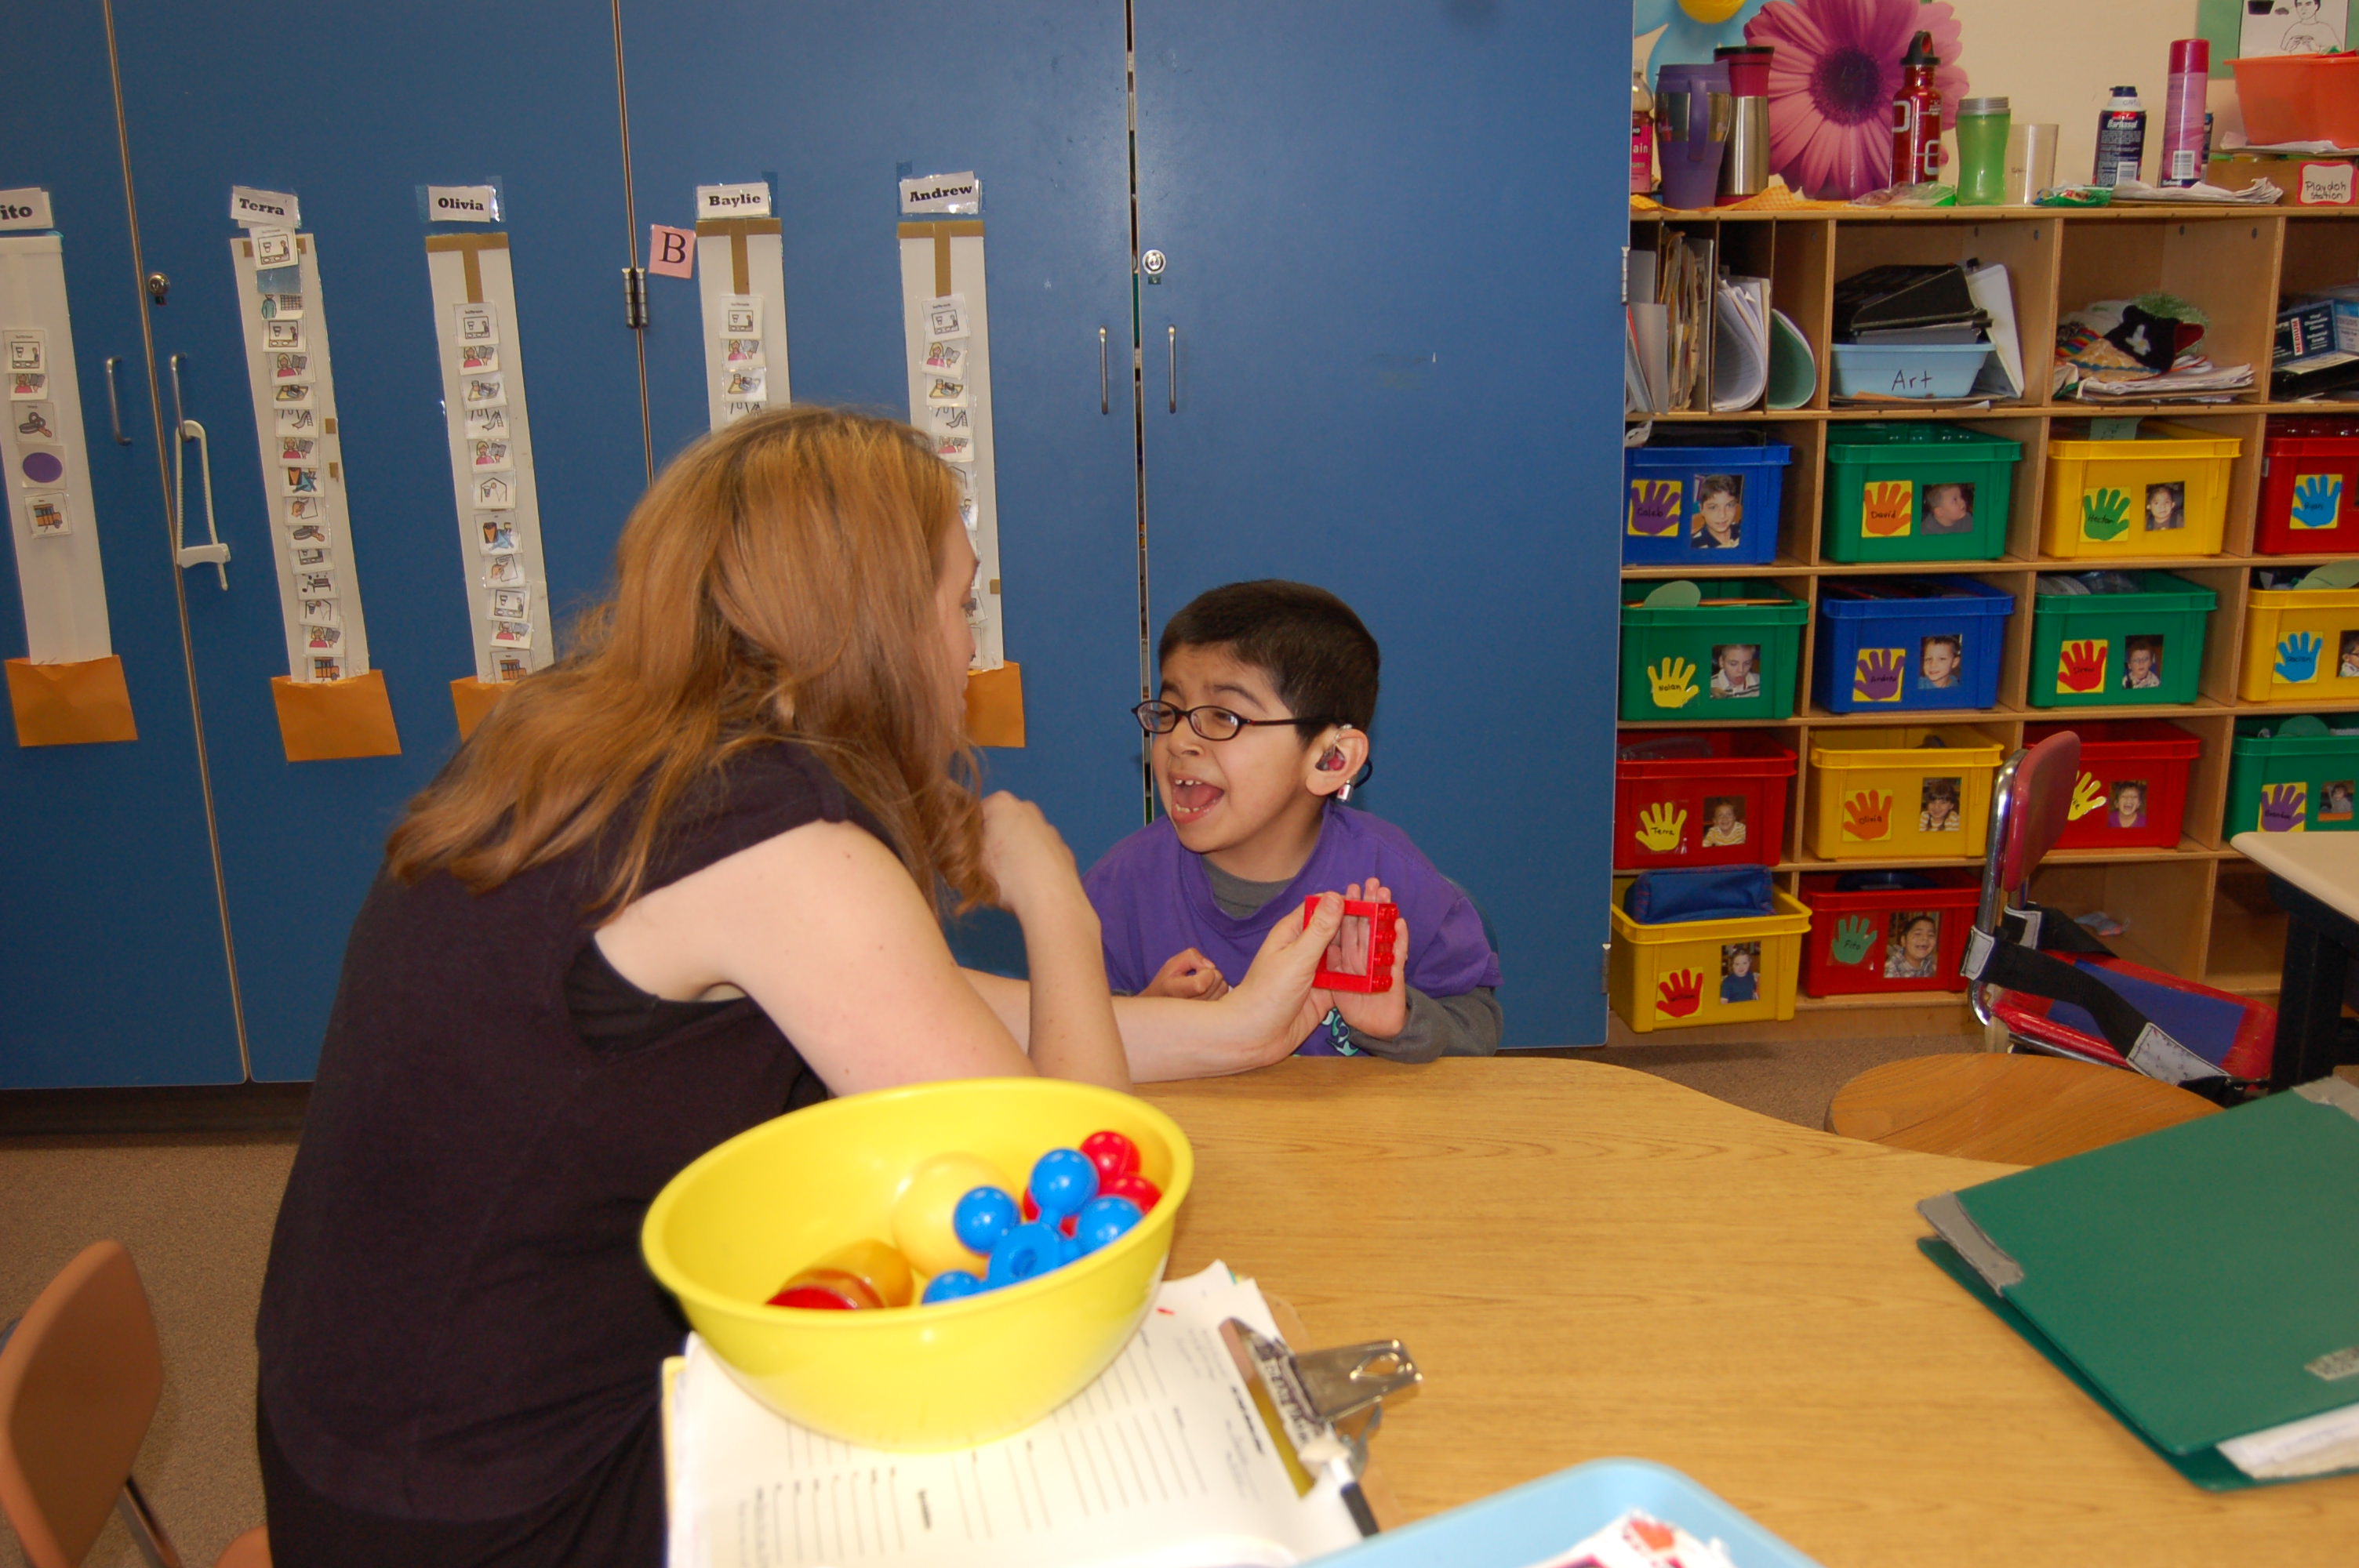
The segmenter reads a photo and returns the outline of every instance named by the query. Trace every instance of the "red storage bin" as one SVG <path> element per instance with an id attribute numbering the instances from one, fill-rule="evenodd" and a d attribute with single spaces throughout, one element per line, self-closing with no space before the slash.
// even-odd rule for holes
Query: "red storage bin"
<path id="1" fill-rule="evenodd" d="M 2027 725 L 2023 744 L 2027 748 L 2047 737 L 2071 729 L 2081 736 L 2082 749 L 2072 816 L 2057 841 L 2058 849 L 2175 848 L 2180 843 L 2190 769 L 2202 748 L 2200 737 L 2159 719 Z M 2137 814 L 2144 821 L 2124 827 L 2120 817 L 2124 785 L 2143 786 Z"/>
<path id="2" fill-rule="evenodd" d="M 1910 992 L 1962 992 L 1968 984 L 1960 971 L 1980 893 L 1980 871 L 1968 867 L 1910 871 L 1877 870 L 1804 875 L 1798 894 L 1813 914 L 1804 946 L 1800 983 L 1811 997 Z M 1894 886 L 1903 882 L 1930 882 L 1932 886 Z"/>
<path id="3" fill-rule="evenodd" d="M 2271 417 L 2266 428 L 2256 552 L 2267 555 L 2359 552 L 2359 417 Z"/>
<path id="4" fill-rule="evenodd" d="M 1796 752 L 1763 732 L 1720 730 L 1625 731 L 1620 734 L 1616 773 L 1613 864 L 1617 871 L 1750 863 L 1775 865 L 1781 857 L 1788 789 L 1797 769 Z"/>

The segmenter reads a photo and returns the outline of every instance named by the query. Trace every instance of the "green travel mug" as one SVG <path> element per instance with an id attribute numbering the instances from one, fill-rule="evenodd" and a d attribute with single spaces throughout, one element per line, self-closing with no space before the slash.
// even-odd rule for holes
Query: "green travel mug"
<path id="1" fill-rule="evenodd" d="M 1957 200 L 1960 205 L 1998 205 L 2006 200 L 2006 153 L 2010 124 L 2009 101 L 2004 97 L 1966 98 L 1960 103 L 1956 124 L 1960 168 Z"/>

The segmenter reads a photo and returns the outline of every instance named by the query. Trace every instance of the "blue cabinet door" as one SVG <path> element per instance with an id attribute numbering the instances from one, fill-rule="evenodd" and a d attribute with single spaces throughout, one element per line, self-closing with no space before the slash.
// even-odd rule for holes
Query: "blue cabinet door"
<path id="1" fill-rule="evenodd" d="M 226 592 L 207 567 L 184 579 L 230 918 L 255 1076 L 290 1080 L 311 1076 L 352 919 L 379 865 L 386 833 L 457 743 L 449 682 L 474 673 L 462 553 L 454 514 L 419 187 L 502 181 L 540 492 L 550 606 L 560 619 L 601 587 L 621 520 L 646 483 L 635 337 L 625 320 L 619 269 L 629 261 L 611 13 L 603 0 L 520 0 L 494 7 L 450 1 L 281 12 L 172 0 L 114 0 L 124 109 L 147 265 L 171 279 L 167 303 L 152 310 L 158 374 L 178 356 L 185 414 L 212 432 L 212 481 L 223 536 L 234 547 Z M 288 763 L 269 684 L 288 672 L 278 595 L 229 248 L 233 184 L 296 193 L 306 232 L 318 236 L 352 525 L 351 555 L 366 611 L 372 665 L 385 673 L 403 749 L 397 757 Z"/>
<path id="2" fill-rule="evenodd" d="M 958 8 L 913 0 L 780 5 L 758 0 L 623 1 L 635 191 L 640 222 L 688 226 L 697 185 L 768 178 L 781 226 L 792 388 L 796 399 L 908 413 L 896 211 L 899 175 L 975 170 L 982 185 L 992 343 L 991 372 L 1006 654 L 1022 666 L 1027 746 L 986 752 L 987 783 L 1038 800 L 1086 865 L 1143 819 L 1138 730 L 1124 710 L 1138 700 L 1138 557 L 1131 363 L 1124 16 L 1121 0 L 1027 0 Z M 650 419 L 658 463 L 703 431 L 708 419 L 697 287 L 657 276 L 647 338 Z M 1100 328 L 1106 329 L 1106 397 L 1101 406 Z"/>
<path id="3" fill-rule="evenodd" d="M 1386 655 L 1368 807 L 1398 824 L 1484 907 L 1501 939 L 1508 1043 L 1537 1045 L 1602 1042 L 1618 549 L 1622 77 L 1620 0 L 1370 6 L 1343 0 L 1267 5 L 1228 0 L 1139 0 L 1136 7 L 1139 243 L 1169 257 L 1159 282 L 1142 285 L 1148 597 L 1153 628 L 1198 591 L 1228 580 L 1280 576 L 1328 586 L 1361 612 Z"/>
<path id="4" fill-rule="evenodd" d="M 0 731 L 0 1088 L 235 1082 L 243 1076 L 157 457 L 157 438 L 139 314 L 139 287 L 125 207 L 103 16 L 95 5 L 0 13 L 0 54 L 13 61 L 19 132 L 0 145 L 0 189 L 47 187 L 60 238 L 92 492 L 86 503 L 101 534 L 112 644 L 122 662 L 137 731 L 134 742 L 18 748 L 13 731 Z M 0 655 L 27 655 L 14 550 L 0 551 Z M 114 360 L 125 446 L 114 440 L 106 378 Z"/>

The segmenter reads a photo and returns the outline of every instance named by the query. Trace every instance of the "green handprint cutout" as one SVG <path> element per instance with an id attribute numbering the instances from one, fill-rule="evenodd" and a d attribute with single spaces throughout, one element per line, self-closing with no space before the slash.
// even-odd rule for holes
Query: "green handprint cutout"
<path id="1" fill-rule="evenodd" d="M 2108 541 L 2120 537 L 2127 531 L 2130 500 L 2125 492 L 2110 488 L 2084 493 L 2082 500 L 2082 531 L 2085 538 L 2099 541 Z"/>
<path id="2" fill-rule="evenodd" d="M 2291 522 L 2293 527 L 2303 530 L 2323 530 L 2334 527 L 2341 506 L 2343 476 L 2339 474 L 2308 474 L 2297 480 L 2292 499 Z"/>
<path id="3" fill-rule="evenodd" d="M 1835 961 L 1844 964 L 1857 963 L 1866 957 L 1875 943 L 1874 925 L 1864 916 L 1854 915 L 1839 923 L 1835 927 L 1831 949 Z"/>

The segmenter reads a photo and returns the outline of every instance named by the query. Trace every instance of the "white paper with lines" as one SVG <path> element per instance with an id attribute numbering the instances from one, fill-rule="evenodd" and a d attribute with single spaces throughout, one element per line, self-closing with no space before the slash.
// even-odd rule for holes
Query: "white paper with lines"
<path id="1" fill-rule="evenodd" d="M 674 1476 L 669 1559 L 671 1568 L 807 1568 L 810 1565 L 879 1564 L 897 1568 L 1050 1568 L 1088 1563 L 1138 1568 L 1279 1568 L 1355 1543 L 1361 1537 L 1332 1479 L 1299 1498 L 1217 1331 L 1234 1315 L 1275 1337 L 1277 1331 L 1257 1289 L 1217 1263 L 1190 1279 L 1166 1281 L 1137 1336 L 1100 1379 L 1037 1426 L 981 1448 L 935 1455 L 864 1450 L 807 1432 L 768 1411 L 736 1385 L 706 1345 L 692 1336 L 673 1394 Z"/>

